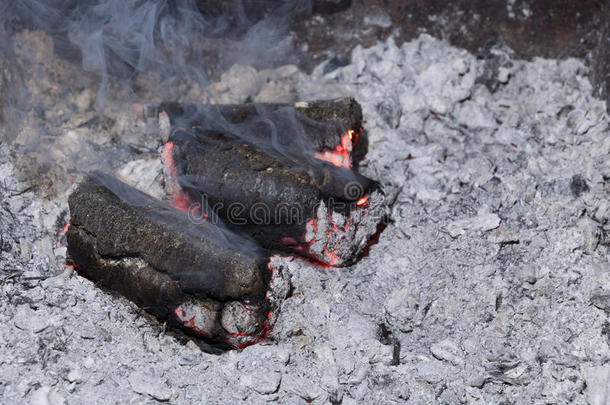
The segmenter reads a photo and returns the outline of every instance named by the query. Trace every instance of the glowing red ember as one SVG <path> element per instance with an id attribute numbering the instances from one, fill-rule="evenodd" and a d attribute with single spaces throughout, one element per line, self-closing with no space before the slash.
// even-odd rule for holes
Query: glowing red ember
<path id="1" fill-rule="evenodd" d="M 134 102 L 133 105 L 133 107 L 136 112 L 138 116 L 138 117 L 143 118 L 144 116 L 144 108 L 141 103 Z"/>
<path id="2" fill-rule="evenodd" d="M 169 175 L 167 178 L 171 179 L 172 198 L 170 203 L 173 207 L 181 210 L 187 212 L 189 208 L 189 199 L 187 194 L 183 192 L 178 182 L 177 175 L 177 168 L 175 164 L 173 155 L 174 143 L 170 141 L 164 145 L 161 157 L 163 164 Z"/>
<path id="3" fill-rule="evenodd" d="M 62 229 L 60 233 L 62 235 L 66 233 L 70 225 L 70 221 L 69 223 L 68 221 Z"/>
<path id="4" fill-rule="evenodd" d="M 329 162 L 339 167 L 351 168 L 351 152 L 352 150 L 354 137 L 356 136 L 353 130 L 348 130 L 341 140 L 341 144 L 337 146 L 334 150 L 323 151 L 314 153 L 315 158 Z"/>

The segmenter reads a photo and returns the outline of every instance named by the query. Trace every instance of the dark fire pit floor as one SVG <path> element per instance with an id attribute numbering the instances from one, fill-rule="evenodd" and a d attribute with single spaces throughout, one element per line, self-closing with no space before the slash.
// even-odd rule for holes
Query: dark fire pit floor
<path id="1" fill-rule="evenodd" d="M 70 178 L 61 174 L 76 158 L 87 157 L 93 166 L 102 166 L 101 151 L 115 150 L 117 140 L 130 147 L 113 155 L 111 170 L 161 199 L 165 190 L 157 188 L 163 169 L 157 155 L 164 136 L 151 137 L 150 121 L 140 106 L 120 105 L 100 119 L 89 109 L 96 89 L 48 52 L 50 40 L 41 33 L 25 32 L 18 36 L 26 76 L 36 74 L 37 80 L 27 82 L 47 117 L 30 116 L 30 130 L 12 134 L 5 125 L 0 130 L 16 142 L 0 144 L 0 364 L 3 369 L 0 394 L 3 403 L 77 403 L 100 397 L 102 403 L 156 401 L 177 403 L 210 402 L 385 403 L 409 400 L 414 403 L 499 402 L 603 402 L 610 376 L 607 316 L 609 311 L 608 238 L 609 123 L 603 103 L 592 97 L 585 66 L 577 60 L 521 62 L 498 50 L 492 65 L 426 35 L 397 49 L 392 42 L 354 51 L 351 64 L 323 74 L 323 65 L 309 77 L 290 67 L 260 72 L 238 65 L 208 90 L 213 102 L 291 101 L 353 95 L 362 105 L 371 145 L 361 173 L 382 182 L 392 207 L 392 221 L 358 264 L 343 269 L 321 268 L 299 258 L 286 263 L 293 289 L 267 342 L 217 356 L 204 353 L 194 343 L 176 337 L 126 300 L 102 291 L 83 278 L 57 273 L 65 258 L 60 233 L 65 224 Z M 34 167 L 26 154 L 13 154 L 19 145 L 33 145 L 36 139 L 46 142 L 44 152 L 56 160 L 55 166 Z M 205 98 L 193 87 L 180 103 Z M 37 174 L 33 183 L 18 180 L 28 169 Z M 42 126 L 53 136 L 39 137 L 34 129 Z M 68 120 L 60 112 L 76 109 Z"/>

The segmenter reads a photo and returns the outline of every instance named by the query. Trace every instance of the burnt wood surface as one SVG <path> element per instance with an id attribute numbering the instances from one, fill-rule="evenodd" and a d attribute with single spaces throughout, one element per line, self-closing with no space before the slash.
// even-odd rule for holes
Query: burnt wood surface
<path id="1" fill-rule="evenodd" d="M 378 187 L 378 183 L 351 170 L 312 158 L 304 161 L 294 161 L 275 153 L 261 149 L 224 134 L 204 132 L 192 129 L 175 131 L 170 139 L 174 144 L 174 159 L 176 163 L 180 185 L 196 200 L 204 198 L 229 225 L 245 230 L 266 248 L 282 248 L 284 244 L 278 242 L 283 236 L 299 240 L 303 235 L 306 222 L 315 217 L 315 210 L 320 201 L 325 201 L 339 212 L 347 213 L 352 203 Z"/>
<path id="2" fill-rule="evenodd" d="M 98 174 L 84 180 L 69 198 L 71 221 L 67 234 L 69 255 L 87 276 L 111 289 L 118 291 L 148 309 L 157 316 L 166 316 L 178 301 L 191 297 L 223 301 L 231 299 L 249 299 L 263 301 L 268 281 L 267 259 L 255 252 L 250 252 L 242 247 L 252 242 L 236 236 L 231 241 L 212 224 L 208 222 L 194 224 L 184 214 L 129 186 L 108 176 Z"/>
<path id="3" fill-rule="evenodd" d="M 168 113 L 172 125 L 187 128 L 201 125 L 206 122 L 220 118 L 225 120 L 230 124 L 241 125 L 251 122 L 254 129 L 254 121 L 266 119 L 272 115 L 277 115 L 279 109 L 286 109 L 284 121 L 292 120 L 296 122 L 283 122 L 286 125 L 295 124 L 302 129 L 301 135 L 305 141 L 310 143 L 312 148 L 316 151 L 332 150 L 342 143 L 342 137 L 350 130 L 354 132 L 352 142 L 352 162 L 356 165 L 365 156 L 368 146 L 368 140 L 366 132 L 362 128 L 362 109 L 359 103 L 352 97 L 330 100 L 305 101 L 291 104 L 283 103 L 252 103 L 228 105 L 205 105 L 183 104 L 171 102 L 162 103 L 157 110 Z M 290 116 L 291 107 L 295 112 L 294 117 Z M 249 135 L 256 137 L 255 133 Z"/>

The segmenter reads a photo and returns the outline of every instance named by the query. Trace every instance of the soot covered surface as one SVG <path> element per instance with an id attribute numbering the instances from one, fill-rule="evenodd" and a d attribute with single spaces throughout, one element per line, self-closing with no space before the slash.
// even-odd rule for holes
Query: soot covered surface
<path id="1" fill-rule="evenodd" d="M 70 224 L 66 234 L 70 261 L 76 264 L 80 274 L 113 291 L 118 292 L 171 326 L 180 327 L 213 343 L 225 344 L 229 347 L 241 348 L 264 339 L 274 324 L 281 304 L 289 288 L 279 257 L 271 262 L 251 239 L 230 232 L 222 223 L 215 223 L 211 220 L 196 224 L 192 223 L 185 213 L 171 207 L 107 175 L 96 173 L 83 180 L 69 198 Z"/>
<path id="2" fill-rule="evenodd" d="M 301 126 L 306 117 L 297 117 L 298 121 L 293 121 L 293 117 L 283 117 L 281 108 L 262 119 L 233 121 L 235 127 L 218 129 L 205 126 L 212 120 L 199 113 L 185 126 L 175 125 L 162 154 L 165 166 L 165 182 L 174 205 L 191 210 L 184 205 L 210 205 L 227 224 L 234 229 L 247 232 L 266 248 L 300 253 L 330 265 L 344 266 L 354 262 L 385 217 L 383 194 L 378 183 L 352 170 L 351 148 L 345 148 L 345 165 L 313 158 L 319 153 L 316 148 L 331 152 L 344 144 L 341 136 L 334 137 L 337 142 L 326 145 L 326 139 L 319 135 L 309 144 L 309 127 L 317 125 L 331 138 L 338 134 L 352 135 L 355 131 L 337 121 L 338 131 L 330 125 L 326 128 L 318 121 Z M 354 104 L 353 100 L 340 100 L 336 103 L 312 102 L 317 115 L 333 115 L 338 106 Z M 264 127 L 269 125 L 265 120 L 276 122 L 278 135 L 270 134 L 274 144 L 286 144 L 285 149 L 271 149 L 271 142 L 263 138 Z M 361 119 L 350 119 L 355 114 L 342 114 L 352 127 L 361 125 Z M 250 138 L 237 138 L 237 131 L 246 132 Z M 361 145 L 359 137 L 353 135 L 355 145 Z M 229 113 L 247 107 L 231 107 Z M 250 106 L 259 110 L 268 106 Z M 170 115 L 176 123 L 176 115 L 170 111 Z M 220 119 L 232 119 L 223 113 Z"/>
<path id="3" fill-rule="evenodd" d="M 263 117 L 268 118 L 282 112 L 291 119 L 288 124 L 294 124 L 304 131 L 298 135 L 306 139 L 306 143 L 292 136 L 289 132 L 276 135 L 283 144 L 293 143 L 309 147 L 321 153 L 336 152 L 348 142 L 350 150 L 340 151 L 347 155 L 334 164 L 350 167 L 356 166 L 366 153 L 368 143 L 367 134 L 362 128 L 362 107 L 352 96 L 330 100 L 301 101 L 294 103 L 266 103 L 218 104 L 211 106 L 165 102 L 160 105 L 157 110 L 168 114 L 172 128 L 180 127 L 186 129 L 203 126 L 220 118 L 226 123 L 233 126 L 235 130 L 252 133 L 244 134 L 245 139 L 256 142 L 256 132 L 260 127 L 246 125 L 254 120 L 262 121 Z M 295 126 L 286 129 L 295 130 Z"/>
<path id="4" fill-rule="evenodd" d="M 0 395 L 8 402 L 62 403 L 99 397 L 110 403 L 157 399 L 179 403 L 246 400 L 256 404 L 270 401 L 331 402 L 472 402 L 531 401 L 604 403 L 609 378 L 608 313 L 608 205 L 609 151 L 608 120 L 603 103 L 592 97 L 585 67 L 578 60 L 521 62 L 500 49 L 494 54 L 500 68 L 490 72 L 482 60 L 425 35 L 398 48 L 390 41 L 369 49 L 355 48 L 349 65 L 324 74 L 324 65 L 308 76 L 291 67 L 259 72 L 250 67 L 236 66 L 208 90 L 215 102 L 242 102 L 249 96 L 258 101 L 284 101 L 353 95 L 362 103 L 370 142 L 368 158 L 361 164 L 362 173 L 381 180 L 393 205 L 392 221 L 361 262 L 347 269 L 321 269 L 297 258 L 286 265 L 294 288 L 267 343 L 217 356 L 206 355 L 191 343 L 185 345 L 145 317 L 127 301 L 108 295 L 86 279 L 57 274 L 65 249 L 56 243 L 66 218 L 67 193 L 53 181 L 76 154 L 129 144 L 129 155 L 117 154 L 112 164 L 118 173 L 154 194 L 164 192 L 154 186 L 162 172 L 157 150 L 164 138 L 151 136 L 152 123 L 127 104 L 107 111 L 103 120 L 91 121 L 92 86 L 64 72 L 70 69 L 48 52 L 48 37 L 27 31 L 18 37 L 23 59 L 31 58 L 38 80 L 27 83 L 48 114 L 44 121 L 36 113 L 28 117 L 31 129 L 41 125 L 50 130 L 48 153 L 58 157 L 55 171 L 41 170 L 35 185 L 50 188 L 45 199 L 19 176 L 27 162 L 26 155 L 10 156 L 15 145 L 0 144 L 1 201 L 0 244 L 2 306 L 0 310 L 0 362 L 4 369 Z M 5 125 L 2 134 L 26 145 L 30 132 L 9 133 Z M 68 88 L 74 91 L 55 100 L 52 95 Z M 89 143 L 76 149 L 76 140 L 85 138 Z"/>

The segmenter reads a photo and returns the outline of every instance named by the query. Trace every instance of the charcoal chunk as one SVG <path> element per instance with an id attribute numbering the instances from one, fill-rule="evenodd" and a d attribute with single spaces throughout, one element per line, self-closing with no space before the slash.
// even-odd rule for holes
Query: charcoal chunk
<path id="1" fill-rule="evenodd" d="M 189 292 L 208 295 L 221 300 L 249 296 L 254 298 L 264 296 L 266 290 L 265 286 L 266 262 L 263 256 L 256 252 L 253 244 L 227 232 L 223 233 L 217 226 L 209 222 L 193 224 L 186 215 L 115 179 L 98 174 L 86 179 L 69 198 L 71 225 L 68 231 L 69 253 L 75 258 L 92 256 L 86 254 L 91 246 L 95 248 L 95 254 L 101 258 L 116 258 L 135 257 L 140 258 L 157 270 L 180 283 L 181 288 Z"/>
<path id="2" fill-rule="evenodd" d="M 242 128 L 245 124 L 249 130 L 247 136 L 253 141 L 265 142 L 264 139 L 257 138 L 256 123 L 269 119 L 270 116 L 282 114 L 284 122 L 280 123 L 275 120 L 275 124 L 279 127 L 286 125 L 296 125 L 304 129 L 299 135 L 303 137 L 303 141 L 314 151 L 334 150 L 342 144 L 343 138 L 348 131 L 353 131 L 354 136 L 351 142 L 351 161 L 356 166 L 366 154 L 368 146 L 368 138 L 366 133 L 362 128 L 362 108 L 354 98 L 349 97 L 330 100 L 323 100 L 303 102 L 298 102 L 293 104 L 269 103 L 226 105 L 206 105 L 182 104 L 171 102 L 162 103 L 159 107 L 159 111 L 164 111 L 169 115 L 172 126 L 182 128 L 201 127 L 202 123 L 223 122 L 225 131 L 229 127 L 234 130 Z M 299 144 L 295 139 L 295 131 L 291 131 L 290 135 L 281 137 L 281 141 L 295 145 Z"/>
<path id="3" fill-rule="evenodd" d="M 170 139 L 173 145 L 173 157 L 180 186 L 190 195 L 193 201 L 201 201 L 214 207 L 215 211 L 228 225 L 246 231 L 267 249 L 296 250 L 302 253 L 312 253 L 312 248 L 317 252 L 314 256 L 328 264 L 343 265 L 350 263 L 361 251 L 383 217 L 380 213 L 383 200 L 376 182 L 348 169 L 313 159 L 306 161 L 296 161 L 230 137 L 229 135 L 191 130 L 176 130 Z M 376 197 L 368 200 L 371 210 L 366 212 L 370 215 L 354 214 L 373 191 Z M 349 228 L 342 233 L 341 226 Z M 340 250 L 335 252 L 340 244 Z"/>
<path id="4" fill-rule="evenodd" d="M 264 338 L 275 321 L 280 304 L 289 289 L 284 282 L 281 259 L 274 259 L 273 265 L 269 258 L 264 256 L 252 240 L 234 233 L 211 221 L 195 223 L 185 214 L 107 175 L 96 173 L 84 179 L 69 199 L 71 224 L 67 232 L 68 254 L 81 273 L 106 288 L 120 293 L 162 320 L 208 340 L 239 348 L 254 343 Z"/>

